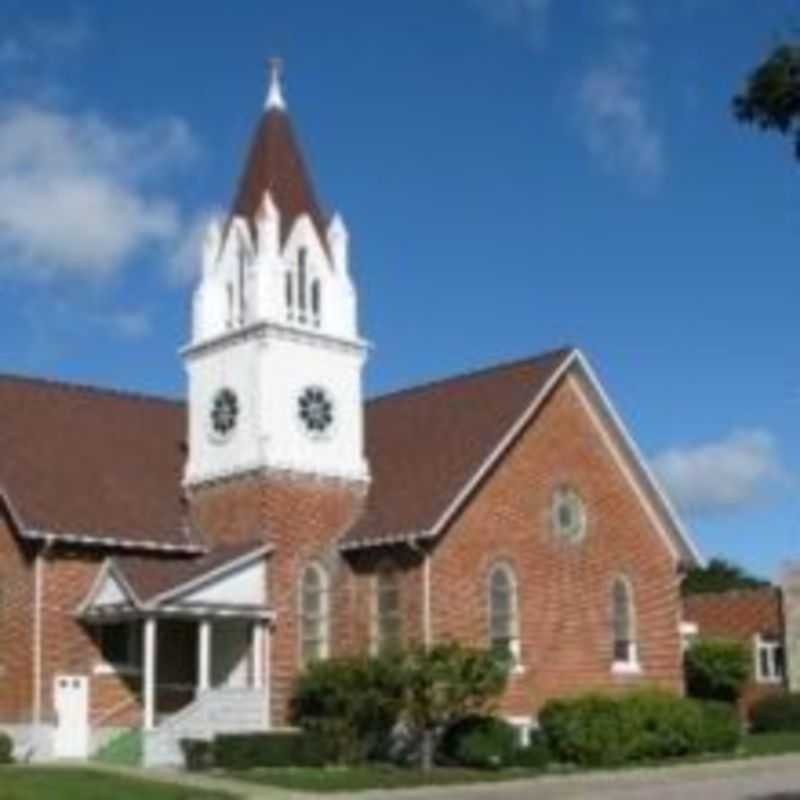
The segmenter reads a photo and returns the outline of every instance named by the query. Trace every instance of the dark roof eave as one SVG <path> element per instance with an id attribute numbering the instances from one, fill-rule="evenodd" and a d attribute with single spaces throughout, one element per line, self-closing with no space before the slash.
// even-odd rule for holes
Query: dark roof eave
<path id="1" fill-rule="evenodd" d="M 139 550 L 189 554 L 194 555 L 207 553 L 208 548 L 199 544 L 189 544 L 167 543 L 152 539 L 128 539 L 109 535 L 87 534 L 47 531 L 27 528 L 21 530 L 21 534 L 24 538 L 34 541 L 44 541 L 90 547 L 100 547 L 112 549 Z"/>
<path id="2" fill-rule="evenodd" d="M 435 537 L 435 533 L 430 530 L 417 531 L 397 534 L 393 534 L 372 538 L 361 538 L 350 541 L 344 540 L 338 546 L 339 552 L 349 552 L 403 544 L 407 545 L 413 548 L 422 541 L 431 539 Z"/>

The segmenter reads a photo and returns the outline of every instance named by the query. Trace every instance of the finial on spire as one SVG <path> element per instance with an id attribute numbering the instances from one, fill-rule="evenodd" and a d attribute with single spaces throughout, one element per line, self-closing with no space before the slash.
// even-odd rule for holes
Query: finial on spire
<path id="1" fill-rule="evenodd" d="M 269 58 L 270 82 L 269 89 L 265 104 L 265 110 L 275 109 L 284 110 L 286 106 L 282 91 L 280 79 L 283 68 L 283 62 L 281 58 L 277 57 Z"/>

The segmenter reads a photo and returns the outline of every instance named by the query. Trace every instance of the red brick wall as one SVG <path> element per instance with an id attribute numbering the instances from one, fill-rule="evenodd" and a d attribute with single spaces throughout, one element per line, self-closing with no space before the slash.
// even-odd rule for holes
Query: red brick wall
<path id="1" fill-rule="evenodd" d="M 33 564 L 33 553 L 30 547 L 23 544 L 14 533 L 12 525 L 4 510 L 0 507 L 0 722 L 13 723 L 29 723 L 32 696 Z"/>
<path id="2" fill-rule="evenodd" d="M 96 645 L 87 629 L 75 619 L 75 611 L 88 593 L 95 579 L 102 558 L 98 553 L 56 547 L 46 557 L 43 570 L 42 616 L 42 698 L 43 716 L 45 720 L 53 720 L 53 688 L 55 675 L 61 674 L 90 675 L 90 717 L 94 718 L 103 712 L 106 704 L 118 701 L 118 690 L 108 679 L 98 680 L 92 676 L 93 667 L 100 660 Z"/>
<path id="3" fill-rule="evenodd" d="M 331 603 L 333 615 L 332 648 L 334 654 L 347 651 L 357 634 L 353 609 L 358 601 L 358 592 L 351 572 L 341 558 L 335 545 L 351 524 L 361 505 L 363 494 L 363 485 L 281 475 L 241 479 L 200 488 L 193 492 L 190 505 L 193 523 L 216 541 L 263 539 L 277 547 L 268 565 L 269 604 L 278 617 L 271 643 L 271 719 L 275 725 L 287 722 L 287 707 L 299 667 L 298 590 L 301 573 L 310 562 L 318 561 L 327 569 L 331 582 Z"/>
<path id="4" fill-rule="evenodd" d="M 783 614 L 780 590 L 775 588 L 690 595 L 684 599 L 684 617 L 686 621 L 696 623 L 700 637 L 715 637 L 735 639 L 747 645 L 755 661 L 754 637 L 758 634 L 780 637 L 784 636 Z M 758 683 L 752 678 L 745 687 L 739 704 L 741 713 L 745 715 L 752 704 L 762 697 L 786 691 L 785 684 L 772 684 Z"/>
<path id="5" fill-rule="evenodd" d="M 682 691 L 679 627 L 680 605 L 676 560 L 657 531 L 583 405 L 574 378 L 562 383 L 539 413 L 538 422 L 526 430 L 449 529 L 432 554 L 432 618 L 435 639 L 452 637 L 484 647 L 488 642 L 487 577 L 491 565 L 502 560 L 514 568 L 518 584 L 522 674 L 513 676 L 502 707 L 508 714 L 532 714 L 550 697 L 592 690 L 610 690 L 645 683 Z M 641 677 L 612 675 L 611 586 L 615 575 L 625 574 L 634 588 Z M 551 528 L 551 498 L 555 487 L 569 483 L 581 493 L 588 515 L 587 535 L 581 543 L 561 541 Z"/>

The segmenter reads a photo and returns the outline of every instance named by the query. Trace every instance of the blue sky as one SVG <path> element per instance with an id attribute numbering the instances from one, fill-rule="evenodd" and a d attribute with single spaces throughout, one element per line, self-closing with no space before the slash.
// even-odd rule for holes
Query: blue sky
<path id="1" fill-rule="evenodd" d="M 240 0 L 220 15 L 218 3 L 6 2 L 0 12 L 0 282 L 0 369 L 179 396 L 184 380 L 176 349 L 185 341 L 196 231 L 210 212 L 228 206 L 265 90 L 265 61 L 276 52 L 285 59 L 288 103 L 326 207 L 342 211 L 351 231 L 364 330 L 376 347 L 366 378 L 370 394 L 571 342 L 586 351 L 646 454 L 659 469 L 705 554 L 721 553 L 769 575 L 800 552 L 800 366 L 798 344 L 800 172 L 786 141 L 737 126 L 730 115 L 730 99 L 751 67 L 800 17 L 797 1 L 685 0 L 502 0 L 286 2 Z"/>

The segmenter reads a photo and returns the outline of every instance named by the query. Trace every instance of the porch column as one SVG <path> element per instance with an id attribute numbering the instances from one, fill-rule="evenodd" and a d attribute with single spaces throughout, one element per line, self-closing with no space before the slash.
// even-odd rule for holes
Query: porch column
<path id="1" fill-rule="evenodd" d="M 145 619 L 143 630 L 144 646 L 144 685 L 143 689 L 144 699 L 144 730 L 152 730 L 155 726 L 155 699 L 157 643 L 157 635 L 156 620 L 153 616 Z"/>
<path id="2" fill-rule="evenodd" d="M 212 632 L 211 621 L 208 619 L 204 619 L 199 623 L 198 648 L 198 691 L 204 691 L 210 689 L 211 657 L 211 642 Z"/>
<path id="3" fill-rule="evenodd" d="M 253 678 L 252 682 L 253 688 L 259 689 L 263 688 L 264 683 L 265 629 L 265 623 L 260 620 L 253 622 L 253 636 L 252 640 L 253 654 Z"/>

